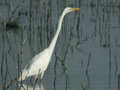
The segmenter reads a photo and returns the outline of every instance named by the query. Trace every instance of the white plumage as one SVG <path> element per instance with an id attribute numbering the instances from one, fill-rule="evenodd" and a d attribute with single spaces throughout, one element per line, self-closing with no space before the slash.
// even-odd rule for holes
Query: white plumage
<path id="1" fill-rule="evenodd" d="M 50 57 L 49 53 L 50 55 L 48 48 L 46 49 L 40 53 L 33 57 L 32 61 L 27 65 L 26 66 L 22 72 L 22 80 L 23 80 L 27 77 L 34 76 L 38 77 L 36 76 L 41 75 L 41 79 L 42 78 L 45 70 L 46 70 L 50 60 L 45 58 L 50 58 Z M 21 77 L 18 79 L 21 80 Z"/>
<path id="2" fill-rule="evenodd" d="M 23 69 L 22 74 L 19 78 L 18 80 L 21 81 L 19 80 L 23 80 L 28 77 L 32 76 L 36 76 L 36 79 L 40 74 L 41 78 L 40 76 L 41 80 L 43 76 L 45 71 L 47 68 L 51 58 L 53 52 L 56 44 L 57 39 L 61 29 L 62 22 L 64 18 L 64 16 L 68 13 L 73 11 L 77 11 L 81 9 L 79 8 L 72 8 L 69 7 L 65 8 L 60 18 L 58 25 L 57 31 L 51 43 L 48 48 L 47 48 L 40 53 L 33 57 L 32 61 L 27 65 L 25 65 L 27 66 Z"/>

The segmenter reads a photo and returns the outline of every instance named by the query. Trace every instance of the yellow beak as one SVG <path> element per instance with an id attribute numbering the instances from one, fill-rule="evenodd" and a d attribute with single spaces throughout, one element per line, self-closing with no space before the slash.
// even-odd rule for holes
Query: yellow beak
<path id="1" fill-rule="evenodd" d="M 81 9 L 79 8 L 72 8 L 73 11 L 79 11 Z"/>

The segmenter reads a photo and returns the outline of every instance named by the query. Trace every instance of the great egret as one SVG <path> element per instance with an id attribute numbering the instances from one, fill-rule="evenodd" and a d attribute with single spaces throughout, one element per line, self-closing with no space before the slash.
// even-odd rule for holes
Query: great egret
<path id="1" fill-rule="evenodd" d="M 57 31 L 48 48 L 47 48 L 40 53 L 33 57 L 32 61 L 27 65 L 25 65 L 27 66 L 23 69 L 22 74 L 19 78 L 18 80 L 20 81 L 25 79 L 26 78 L 31 76 L 35 76 L 37 79 L 38 75 L 40 75 L 40 78 L 41 80 L 43 76 L 45 71 L 46 70 L 51 59 L 52 54 L 54 50 L 58 36 L 61 30 L 62 21 L 63 21 L 65 15 L 69 13 L 70 12 L 74 11 L 78 11 L 81 9 L 79 8 L 74 8 L 66 7 L 63 12 L 61 16 L 60 17 L 58 24 L 58 26 Z"/>

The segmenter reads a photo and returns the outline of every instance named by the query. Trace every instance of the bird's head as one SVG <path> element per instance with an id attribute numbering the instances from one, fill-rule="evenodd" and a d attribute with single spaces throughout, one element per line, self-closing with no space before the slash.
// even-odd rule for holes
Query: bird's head
<path id="1" fill-rule="evenodd" d="M 81 8 L 76 8 L 66 7 L 64 10 L 65 15 L 66 14 L 73 11 L 79 11 L 80 9 Z"/>

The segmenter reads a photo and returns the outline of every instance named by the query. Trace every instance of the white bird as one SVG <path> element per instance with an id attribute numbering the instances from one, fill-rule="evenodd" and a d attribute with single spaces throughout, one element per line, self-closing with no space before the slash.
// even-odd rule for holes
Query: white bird
<path id="1" fill-rule="evenodd" d="M 40 79 L 42 79 L 45 71 L 47 68 L 52 56 L 52 54 L 54 50 L 56 43 L 56 42 L 58 38 L 59 33 L 60 33 L 63 20 L 65 15 L 69 13 L 70 12 L 74 11 L 78 11 L 81 9 L 79 8 L 74 8 L 66 7 L 63 12 L 61 16 L 60 17 L 58 24 L 58 26 L 57 31 L 48 48 L 47 48 L 35 56 L 33 58 L 31 62 L 27 65 L 25 65 L 27 66 L 23 69 L 22 74 L 19 78 L 18 80 L 21 81 L 21 80 L 25 80 L 25 78 L 27 78 L 31 76 L 35 76 L 37 79 L 38 75 L 40 75 Z"/>

